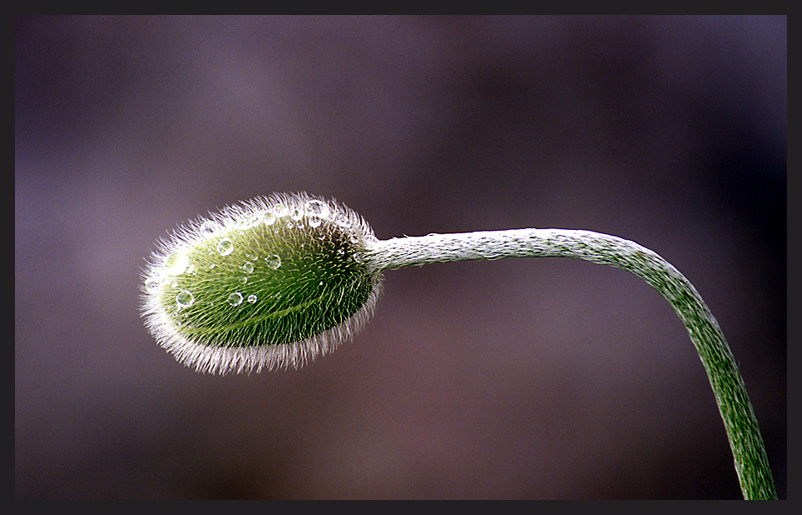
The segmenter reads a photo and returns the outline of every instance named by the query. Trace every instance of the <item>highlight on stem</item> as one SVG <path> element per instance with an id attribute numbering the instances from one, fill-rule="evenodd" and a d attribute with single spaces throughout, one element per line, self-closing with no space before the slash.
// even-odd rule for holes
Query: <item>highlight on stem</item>
<path id="1" fill-rule="evenodd" d="M 142 272 L 142 311 L 146 326 L 159 344 L 181 363 L 207 373 L 253 372 L 299 366 L 329 352 L 356 333 L 371 316 L 382 291 L 382 276 L 385 271 L 410 266 L 456 261 L 532 257 L 569 257 L 621 268 L 639 276 L 666 298 L 684 325 L 706 371 L 724 423 L 745 499 L 773 499 L 776 493 L 760 431 L 740 373 L 718 323 L 693 285 L 675 268 L 655 252 L 625 239 L 590 231 L 555 229 L 521 229 L 407 237 L 378 240 L 365 220 L 343 204 L 303 193 L 275 194 L 234 205 L 179 227 L 159 243 Z"/>

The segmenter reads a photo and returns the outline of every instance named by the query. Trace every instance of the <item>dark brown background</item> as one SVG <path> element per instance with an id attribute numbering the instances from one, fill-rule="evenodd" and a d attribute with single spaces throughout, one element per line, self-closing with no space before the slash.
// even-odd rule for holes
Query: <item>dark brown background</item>
<path id="1" fill-rule="evenodd" d="M 689 277 L 717 315 L 742 369 L 765 438 L 781 498 L 786 494 L 786 171 L 787 17 L 17 17 L 15 27 L 15 496 L 24 499 L 299 498 L 524 498 L 528 499 L 736 498 L 740 495 L 725 434 L 705 374 L 683 327 L 663 298 L 627 272 L 574 260 L 519 260 L 435 265 L 386 273 L 385 295 L 366 330 L 336 352 L 299 371 L 220 377 L 199 375 L 177 363 L 147 335 L 138 312 L 138 273 L 154 242 L 181 221 L 259 194 L 302 190 L 339 199 L 366 217 L 379 237 L 529 227 L 583 228 L 627 237 L 659 252 Z"/>

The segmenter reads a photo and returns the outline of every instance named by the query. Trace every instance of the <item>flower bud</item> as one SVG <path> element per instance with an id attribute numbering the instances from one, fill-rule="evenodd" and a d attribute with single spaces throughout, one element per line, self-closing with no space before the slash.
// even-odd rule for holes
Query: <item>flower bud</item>
<path id="1" fill-rule="evenodd" d="M 246 372 L 300 365 L 320 354 L 329 352 L 359 329 L 370 316 L 381 291 L 381 273 L 367 266 L 363 257 L 367 244 L 376 240 L 371 228 L 358 214 L 340 204 L 300 193 L 296 194 L 276 194 L 225 208 L 219 212 L 180 227 L 153 253 L 143 273 L 143 312 L 146 327 L 161 345 L 181 362 L 199 371 L 215 373 Z"/>

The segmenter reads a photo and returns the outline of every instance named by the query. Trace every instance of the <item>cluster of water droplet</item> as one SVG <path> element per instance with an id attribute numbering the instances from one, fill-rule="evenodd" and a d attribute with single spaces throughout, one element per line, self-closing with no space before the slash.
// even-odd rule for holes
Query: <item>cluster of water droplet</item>
<path id="1" fill-rule="evenodd" d="M 251 203 L 235 207 L 181 230 L 147 271 L 144 283 L 146 295 L 146 312 L 159 315 L 187 334 L 195 330 L 200 334 L 210 333 L 218 325 L 247 325 L 249 320 L 266 319 L 318 300 L 336 288 L 347 284 L 362 273 L 353 268 L 361 263 L 357 245 L 361 238 L 373 236 L 366 224 L 360 224 L 353 213 L 333 203 L 301 195 L 257 199 Z M 226 310 L 249 308 L 250 318 Z M 333 322 L 340 322 L 340 315 L 326 315 Z M 341 303 L 345 292 L 340 290 L 337 298 Z"/>

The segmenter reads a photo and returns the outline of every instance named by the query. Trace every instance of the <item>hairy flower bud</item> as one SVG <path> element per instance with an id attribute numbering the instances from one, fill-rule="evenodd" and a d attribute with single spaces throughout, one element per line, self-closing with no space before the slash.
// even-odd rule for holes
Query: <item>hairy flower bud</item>
<path id="1" fill-rule="evenodd" d="M 381 273 L 367 266 L 363 257 L 366 245 L 376 240 L 371 228 L 361 217 L 343 205 L 302 194 L 278 194 L 227 207 L 218 212 L 180 227 L 154 253 L 144 271 L 143 310 L 147 327 L 159 343 L 181 362 L 200 371 L 216 373 L 245 372 L 300 365 L 320 354 L 324 354 L 358 330 L 371 315 L 381 290 Z"/>

